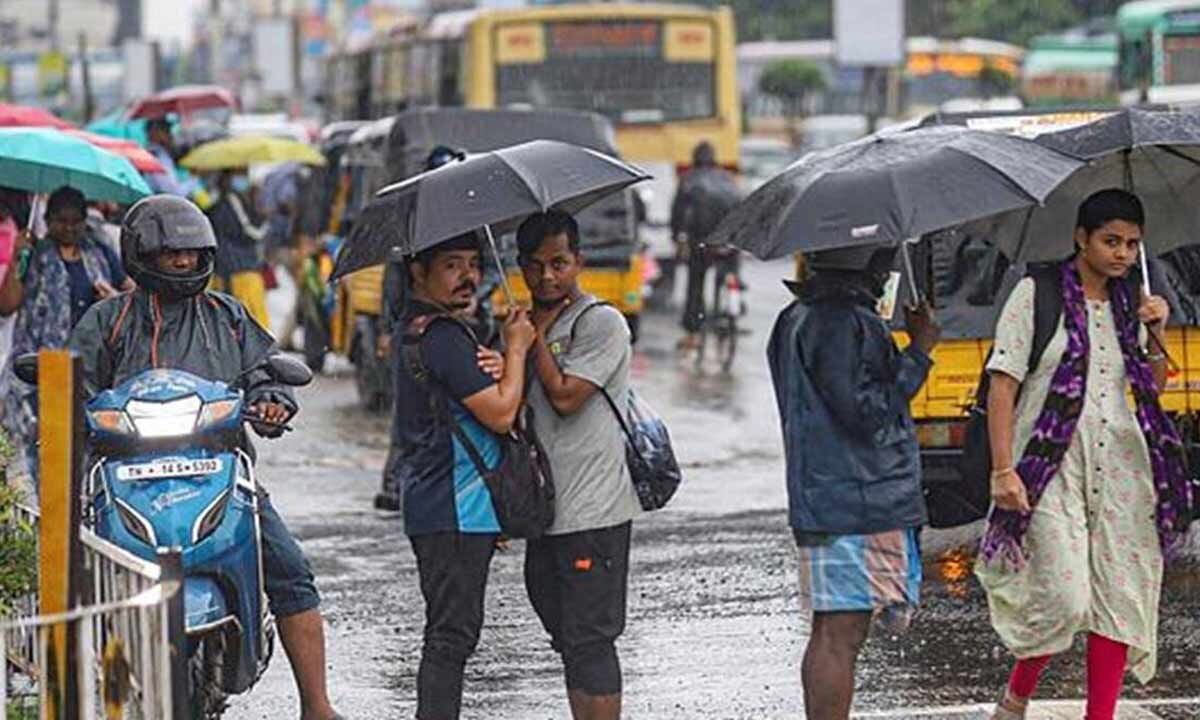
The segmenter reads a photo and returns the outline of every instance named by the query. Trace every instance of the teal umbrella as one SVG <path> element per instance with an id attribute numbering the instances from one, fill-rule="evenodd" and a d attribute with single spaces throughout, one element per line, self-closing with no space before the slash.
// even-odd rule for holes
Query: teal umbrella
<path id="1" fill-rule="evenodd" d="M 121 108 L 92 122 L 85 127 L 87 131 L 102 135 L 134 141 L 143 146 L 148 145 L 145 120 L 125 120 L 125 109 Z"/>
<path id="2" fill-rule="evenodd" d="M 34 193 L 47 193 L 63 186 L 75 187 L 90 200 L 108 200 L 123 203 L 132 203 L 152 192 L 143 178 L 127 160 L 77 137 L 56 130 L 43 128 L 0 128 L 0 177 L 5 186 Z"/>

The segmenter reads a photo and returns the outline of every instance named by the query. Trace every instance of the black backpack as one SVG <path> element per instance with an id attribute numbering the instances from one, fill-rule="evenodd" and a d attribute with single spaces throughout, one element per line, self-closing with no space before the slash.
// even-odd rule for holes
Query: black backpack
<path id="1" fill-rule="evenodd" d="M 927 476 L 923 486 L 931 527 L 946 528 L 967 524 L 986 517 L 991 502 L 990 481 L 992 469 L 987 423 L 987 399 L 990 388 L 990 373 L 985 369 L 992 355 L 989 350 L 975 393 L 975 402 L 969 412 L 959 467 L 959 477 L 954 480 L 935 481 Z M 1031 267 L 1028 274 L 1035 281 L 1034 334 L 1028 365 L 1030 373 L 1035 369 L 1057 329 L 1062 311 L 1062 299 L 1058 276 L 1058 263 L 1050 265 Z"/>
<path id="2" fill-rule="evenodd" d="M 627 412 L 623 415 L 604 386 L 597 385 L 597 389 L 609 405 L 625 437 L 626 461 L 632 483 L 643 511 L 651 511 L 663 508 L 674 495 L 682 481 L 682 475 L 665 422 L 630 386 L 627 397 Z M 608 302 L 597 301 L 584 308 L 573 320 L 568 339 L 573 343 L 578 322 L 588 311 L 600 306 L 612 306 Z"/>
<path id="3" fill-rule="evenodd" d="M 443 319 L 461 325 L 473 339 L 475 334 L 469 326 L 450 315 L 424 315 L 411 319 L 405 329 L 401 351 L 404 362 L 415 380 L 431 387 L 431 401 L 437 421 L 447 423 L 451 431 L 463 446 L 488 489 L 503 534 L 510 538 L 537 539 L 553 524 L 555 507 L 555 491 L 549 459 L 533 428 L 533 409 L 523 402 L 512 430 L 506 436 L 499 436 L 502 457 L 499 466 L 489 469 L 474 443 L 456 421 L 450 408 L 451 396 L 429 373 L 420 355 L 420 340 L 433 322 Z"/>

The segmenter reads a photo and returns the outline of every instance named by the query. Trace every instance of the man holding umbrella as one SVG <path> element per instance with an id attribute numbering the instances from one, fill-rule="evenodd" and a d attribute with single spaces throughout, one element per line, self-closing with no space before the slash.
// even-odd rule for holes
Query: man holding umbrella
<path id="1" fill-rule="evenodd" d="M 932 364 L 929 356 L 941 333 L 927 304 L 907 312 L 907 329 L 912 342 L 905 351 L 898 350 L 875 308 L 896 255 L 895 246 L 869 245 L 809 253 L 805 260 L 814 275 L 796 290 L 797 299 L 780 313 L 767 351 L 785 438 L 790 524 L 800 551 L 801 602 L 813 612 L 812 634 L 801 666 L 807 717 L 823 720 L 849 717 L 856 657 L 866 639 L 872 617 L 879 616 L 893 627 L 904 628 L 917 603 L 921 573 L 916 531 L 927 519 L 921 487 L 919 449 L 908 403 L 923 384 Z"/>
<path id="2" fill-rule="evenodd" d="M 407 469 L 403 491 L 404 526 L 415 555 L 427 614 L 418 679 L 418 719 L 441 720 L 459 718 L 465 663 L 476 647 L 483 621 L 484 599 L 490 562 L 499 540 L 500 527 L 489 490 L 457 432 L 464 434 L 491 468 L 499 463 L 501 447 L 497 436 L 511 431 L 522 402 L 527 356 L 536 332 L 525 311 L 513 310 L 504 326 L 505 364 L 499 380 L 479 362 L 487 354 L 459 314 L 472 303 L 481 278 L 479 238 L 471 231 L 421 251 L 408 259 L 411 293 L 404 309 L 402 347 L 396 349 L 394 439 L 398 461 Z"/>

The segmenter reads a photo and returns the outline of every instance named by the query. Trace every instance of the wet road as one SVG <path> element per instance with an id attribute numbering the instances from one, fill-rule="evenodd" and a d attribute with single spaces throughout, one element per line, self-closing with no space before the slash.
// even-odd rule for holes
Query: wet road
<path id="1" fill-rule="evenodd" d="M 686 472 L 685 485 L 669 508 L 635 522 L 627 631 L 619 645 L 624 671 L 627 718 L 775 718 L 803 716 L 798 666 L 805 645 L 806 625 L 798 610 L 793 543 L 786 524 L 781 445 L 764 351 L 771 323 L 788 296 L 778 281 L 790 264 L 748 265 L 751 336 L 745 338 L 732 376 L 723 376 L 715 366 L 698 372 L 672 350 L 679 332 L 673 314 L 647 316 L 634 370 L 634 384 L 667 418 Z M 357 409 L 351 377 L 325 375 L 302 393 L 298 431 L 279 441 L 260 444 L 260 475 L 313 562 L 324 598 L 332 697 L 348 718 L 412 717 L 423 612 L 414 563 L 399 518 L 370 509 L 386 453 L 386 418 L 366 416 Z M 986 718 L 981 703 L 994 700 L 1005 679 L 1009 658 L 989 628 L 983 594 L 970 575 L 969 556 L 957 548 L 971 540 L 971 529 L 924 535 L 927 567 L 923 607 L 910 632 L 902 637 L 874 636 L 861 659 L 856 711 L 868 717 Z M 467 672 L 464 718 L 569 718 L 558 661 L 524 595 L 520 543 L 493 561 L 483 637 Z M 1193 560 L 1172 573 L 1164 593 L 1159 677 L 1149 686 L 1127 685 L 1127 697 L 1155 700 L 1140 710 L 1130 704 L 1121 717 L 1200 718 L 1200 700 L 1178 700 L 1200 695 L 1200 574 Z M 288 664 L 279 650 L 274 663 L 252 695 L 237 699 L 229 716 L 241 720 L 299 715 Z M 1082 657 L 1077 648 L 1047 671 L 1042 697 L 1076 698 L 1084 696 Z M 1048 706 L 1030 717 L 1081 717 L 1079 708 Z"/>

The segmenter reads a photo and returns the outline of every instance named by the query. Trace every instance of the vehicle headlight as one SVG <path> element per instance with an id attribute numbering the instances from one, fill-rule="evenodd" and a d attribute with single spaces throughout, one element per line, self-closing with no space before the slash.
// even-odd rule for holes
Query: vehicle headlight
<path id="1" fill-rule="evenodd" d="M 197 426 L 198 415 L 202 406 L 201 400 L 195 394 L 180 399 L 164 402 L 154 402 L 131 400 L 126 404 L 125 410 L 140 436 L 144 438 L 159 438 L 184 436 L 192 433 Z"/>
<path id="2" fill-rule="evenodd" d="M 121 410 L 96 410 L 88 412 L 90 419 L 99 430 L 110 433 L 129 435 L 135 434 L 135 430 L 127 414 Z"/>
<path id="3" fill-rule="evenodd" d="M 223 400 L 205 403 L 202 408 L 196 426 L 198 428 L 202 428 L 223 422 L 229 419 L 239 407 L 240 400 L 236 399 Z"/>

